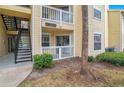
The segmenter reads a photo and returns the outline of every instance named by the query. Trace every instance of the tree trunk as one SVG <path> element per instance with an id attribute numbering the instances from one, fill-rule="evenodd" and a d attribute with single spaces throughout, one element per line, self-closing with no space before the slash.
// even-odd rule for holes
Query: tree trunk
<path id="1" fill-rule="evenodd" d="M 100 75 L 98 75 L 93 71 L 97 71 L 95 72 L 99 73 L 98 70 L 96 70 L 88 64 L 88 6 L 86 5 L 82 5 L 82 13 L 83 19 L 82 20 L 83 24 L 82 31 L 82 55 L 81 59 L 82 57 L 81 66 L 80 73 L 84 78 L 85 76 L 86 80 L 97 80 L 99 76 Z"/>
<path id="2" fill-rule="evenodd" d="M 90 68 L 87 66 L 88 56 L 88 5 L 82 5 L 82 16 L 83 16 L 82 20 L 83 24 L 82 31 L 82 57 L 81 68 L 80 73 L 84 75 L 88 74 L 88 71 L 86 71 Z"/>

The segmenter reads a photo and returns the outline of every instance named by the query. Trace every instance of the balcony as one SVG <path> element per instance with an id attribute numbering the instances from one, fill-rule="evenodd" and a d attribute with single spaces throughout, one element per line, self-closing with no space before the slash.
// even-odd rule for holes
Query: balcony
<path id="1" fill-rule="evenodd" d="M 60 9 L 54 7 L 48 6 L 42 6 L 42 20 L 44 20 L 58 23 L 62 25 L 63 24 L 73 24 L 73 13 L 71 12 Z"/>
<path id="2" fill-rule="evenodd" d="M 74 56 L 74 52 L 73 54 L 74 50 L 73 46 L 50 46 L 48 47 L 42 47 L 42 52 L 44 53 L 42 54 L 47 53 L 52 55 L 54 60 L 65 59 L 65 58 L 69 58 Z"/>

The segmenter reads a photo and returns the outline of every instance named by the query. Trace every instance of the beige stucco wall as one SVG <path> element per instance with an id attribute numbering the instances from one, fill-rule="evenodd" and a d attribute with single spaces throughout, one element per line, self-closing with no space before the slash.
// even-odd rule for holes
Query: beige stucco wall
<path id="1" fill-rule="evenodd" d="M 77 56 L 81 57 L 82 43 L 82 9 L 80 5 L 75 5 L 74 8 L 74 46 L 75 50 L 74 48 L 75 52 L 75 56 Z"/>
<path id="2" fill-rule="evenodd" d="M 89 5 L 88 8 L 88 21 L 89 25 L 88 26 L 89 34 L 88 38 L 89 40 L 88 49 L 89 49 L 88 51 L 88 55 L 96 56 L 96 55 L 104 52 L 105 50 L 105 6 L 100 6 L 102 13 L 102 20 L 98 20 L 93 17 L 93 5 Z M 74 23 L 75 21 L 74 26 L 74 42 L 75 52 L 75 56 L 81 56 L 82 40 L 82 28 L 83 30 L 82 25 L 83 24 L 82 17 L 82 12 L 80 4 L 79 6 L 74 6 Z M 98 32 L 102 33 L 102 49 L 97 51 L 96 49 L 94 52 L 94 41 L 93 34 L 94 32 Z"/>
<path id="3" fill-rule="evenodd" d="M 102 16 L 101 20 L 94 18 L 93 13 L 93 5 L 89 5 L 88 8 L 88 20 L 89 26 L 88 24 L 89 28 L 88 26 L 89 30 L 89 37 L 88 35 L 89 41 L 88 46 L 89 52 L 88 50 L 88 55 L 96 56 L 96 55 L 104 52 L 105 50 L 105 6 L 102 5 L 98 6 L 101 10 L 101 14 L 102 12 L 101 16 Z M 102 43 L 101 47 L 101 50 L 94 50 L 94 40 L 93 33 L 96 32 L 97 32 L 102 34 L 102 38 L 101 45 Z"/>
<path id="4" fill-rule="evenodd" d="M 42 20 L 42 27 L 49 27 L 44 24 L 47 23 L 51 23 L 56 24 L 56 27 L 53 28 L 62 29 L 73 30 L 74 29 L 74 25 L 72 24 L 70 24 L 70 25 L 66 23 L 64 24 L 65 23 L 61 24 L 58 22 L 52 22 L 44 20 Z"/>
<path id="5" fill-rule="evenodd" d="M 7 46 L 8 42 L 7 44 L 8 41 L 5 28 L 3 22 L 1 15 L 0 17 L 0 56 L 2 56 L 8 53 L 8 44 Z"/>
<path id="6" fill-rule="evenodd" d="M 41 52 L 41 21 L 40 17 L 41 19 L 40 6 L 39 5 L 36 5 L 32 6 L 32 11 L 31 24 L 32 24 L 31 27 L 31 31 L 32 37 L 31 35 L 32 39 L 32 53 L 33 55 L 38 54 L 42 53 Z"/>
<path id="7" fill-rule="evenodd" d="M 117 49 L 115 50 L 120 50 L 120 43 L 121 39 L 119 38 L 121 38 L 120 33 L 121 32 L 120 29 L 121 31 L 120 27 L 121 29 L 120 24 L 121 26 L 120 21 L 120 11 L 108 11 L 108 47 L 113 47 Z"/>

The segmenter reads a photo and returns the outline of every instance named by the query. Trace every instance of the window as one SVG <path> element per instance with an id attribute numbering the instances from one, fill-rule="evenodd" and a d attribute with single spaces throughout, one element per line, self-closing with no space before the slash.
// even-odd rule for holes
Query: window
<path id="1" fill-rule="evenodd" d="M 101 34 L 99 33 L 94 33 L 94 50 L 101 50 Z"/>
<path id="2" fill-rule="evenodd" d="M 69 36 L 56 36 L 56 45 L 59 46 L 68 46 L 70 43 Z"/>
<path id="3" fill-rule="evenodd" d="M 98 19 L 101 19 L 101 11 L 98 9 L 94 8 L 94 17 Z"/>
<path id="4" fill-rule="evenodd" d="M 50 45 L 49 42 L 50 40 L 49 35 L 45 34 L 43 34 L 42 37 L 42 46 L 45 47 L 49 46 Z"/>

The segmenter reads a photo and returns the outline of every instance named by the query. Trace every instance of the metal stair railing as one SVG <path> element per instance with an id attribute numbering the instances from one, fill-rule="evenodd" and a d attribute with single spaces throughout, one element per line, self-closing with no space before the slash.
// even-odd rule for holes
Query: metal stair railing
<path id="1" fill-rule="evenodd" d="M 17 61 L 17 56 L 19 44 L 20 39 L 22 30 L 20 28 L 18 32 L 17 39 L 15 41 L 15 54 L 14 52 L 15 56 L 15 65 L 17 63 L 16 59 Z"/>

